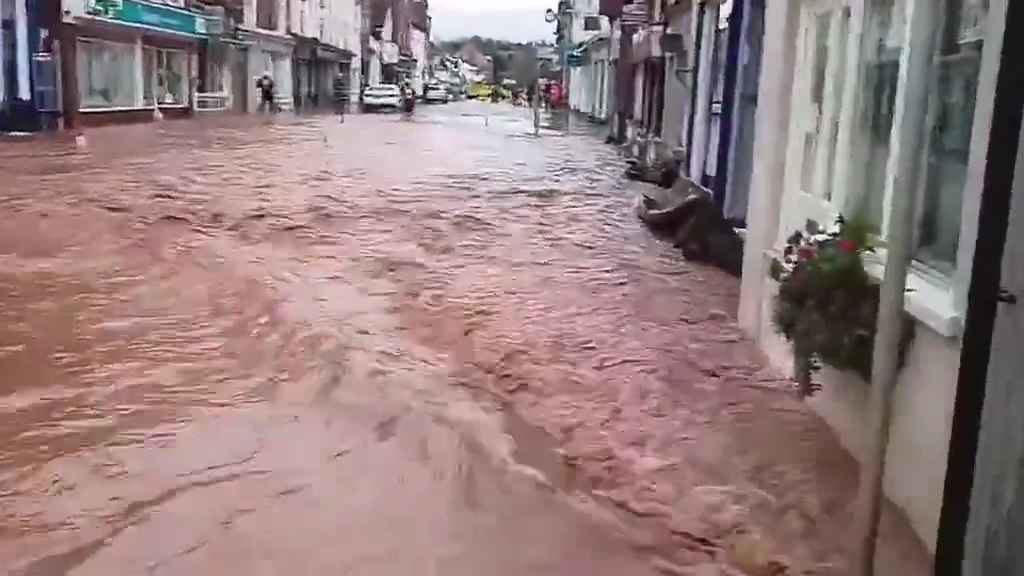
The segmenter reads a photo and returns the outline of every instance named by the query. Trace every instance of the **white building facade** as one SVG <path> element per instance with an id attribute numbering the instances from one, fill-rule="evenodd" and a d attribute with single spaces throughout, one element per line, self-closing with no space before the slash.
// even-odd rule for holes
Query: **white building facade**
<path id="1" fill-rule="evenodd" d="M 269 74 L 275 83 L 275 98 L 279 107 L 286 110 L 294 107 L 292 62 L 295 40 L 288 32 L 288 0 L 244 0 L 244 25 L 239 28 L 239 35 L 248 45 L 247 67 L 249 79 L 249 87 L 245 109 L 250 112 L 255 112 L 259 105 L 259 94 L 255 87 L 256 81 L 264 74 Z"/>
<path id="2" fill-rule="evenodd" d="M 601 76 L 607 76 L 608 58 L 607 39 L 611 31 L 607 19 L 599 15 L 600 4 L 599 0 L 576 0 L 561 13 L 563 25 L 563 45 L 569 47 L 567 66 L 564 71 L 570 109 L 589 114 L 593 114 L 597 93 L 607 94 L 607 86 L 601 93 Z M 602 36 L 604 41 L 595 46 L 594 40 Z M 591 47 L 599 49 L 592 54 L 588 53 Z M 604 68 L 604 73 L 597 71 L 599 66 Z"/>
<path id="3" fill-rule="evenodd" d="M 290 18 L 289 30 L 297 42 L 293 60 L 295 91 L 294 97 L 301 106 L 312 107 L 333 102 L 340 98 L 352 101 L 357 98 L 360 81 L 361 44 L 362 4 L 356 0 L 288 0 L 290 4 L 289 14 Z"/>
<path id="4" fill-rule="evenodd" d="M 788 236 L 811 220 L 828 225 L 840 215 L 872 224 L 883 247 L 868 263 L 869 272 L 880 279 L 886 263 L 885 243 L 899 228 L 894 209 L 902 199 L 913 205 L 912 257 L 904 306 L 916 329 L 896 386 L 883 486 L 888 497 L 904 511 L 922 540 L 934 551 L 942 499 L 968 289 L 972 270 L 993 105 L 1008 0 L 805 0 L 767 3 L 763 65 L 758 101 L 754 162 L 740 309 L 740 324 L 754 336 L 776 366 L 791 371 L 793 355 L 772 326 L 772 307 L 777 287 L 768 276 L 769 263 L 782 249 Z M 868 385 L 855 376 L 827 368 L 816 376 L 824 388 L 810 403 L 836 431 L 846 448 L 860 460 L 869 444 Z"/>
<path id="5" fill-rule="evenodd" d="M 415 68 L 412 74 L 411 81 L 412 86 L 417 95 L 424 95 L 424 87 L 430 76 L 429 55 L 429 32 L 421 29 L 414 24 L 410 29 L 409 40 L 412 56 L 415 61 Z"/>
<path id="6" fill-rule="evenodd" d="M 591 37 L 570 54 L 569 66 L 572 78 L 570 82 L 569 105 L 572 110 L 585 114 L 593 120 L 603 122 L 608 120 L 610 113 L 610 102 L 614 84 L 614 72 L 609 28 L 606 18 L 599 17 L 603 28 L 599 33 Z"/>

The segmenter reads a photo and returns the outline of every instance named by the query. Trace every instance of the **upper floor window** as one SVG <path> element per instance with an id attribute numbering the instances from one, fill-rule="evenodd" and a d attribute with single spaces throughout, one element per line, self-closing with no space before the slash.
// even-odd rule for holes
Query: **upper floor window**
<path id="1" fill-rule="evenodd" d="M 278 26 L 278 6 L 277 0 L 257 0 L 256 9 L 256 24 L 258 28 L 269 30 L 277 30 Z"/>

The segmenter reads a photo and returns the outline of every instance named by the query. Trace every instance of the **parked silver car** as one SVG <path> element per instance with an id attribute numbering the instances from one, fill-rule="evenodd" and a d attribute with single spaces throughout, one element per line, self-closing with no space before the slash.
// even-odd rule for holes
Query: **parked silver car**
<path id="1" fill-rule="evenodd" d="M 437 84 L 432 84 L 425 87 L 424 99 L 426 103 L 442 104 L 450 102 L 450 95 L 447 89 L 443 85 Z"/>
<path id="2" fill-rule="evenodd" d="M 402 105 L 402 97 L 401 92 L 398 86 L 393 84 L 382 84 L 368 87 L 364 90 L 362 101 L 363 110 L 370 111 L 385 109 L 401 109 Z"/>

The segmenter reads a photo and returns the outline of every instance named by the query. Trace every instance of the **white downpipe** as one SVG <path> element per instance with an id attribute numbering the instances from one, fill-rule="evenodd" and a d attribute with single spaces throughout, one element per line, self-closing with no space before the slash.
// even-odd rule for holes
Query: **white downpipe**
<path id="1" fill-rule="evenodd" d="M 31 98 L 29 59 L 28 30 L 26 0 L 14 0 L 15 33 L 15 44 L 17 76 L 17 95 L 19 99 L 27 100 Z"/>
<path id="2" fill-rule="evenodd" d="M 929 106 L 919 104 L 929 100 L 930 76 L 937 16 L 935 6 L 928 2 L 917 2 L 907 6 L 906 21 L 910 22 L 908 48 L 901 53 L 899 84 L 893 122 L 894 143 L 890 155 L 887 183 L 893 190 L 893 205 L 888 227 L 887 257 L 884 276 L 881 286 L 869 400 L 869 421 L 867 449 L 861 466 L 856 515 L 856 575 L 873 576 L 881 510 L 884 496 L 883 483 L 891 423 L 893 394 L 900 372 L 899 353 L 903 330 L 904 304 L 907 274 L 913 255 L 916 207 L 915 170 L 919 151 L 923 145 L 920 127 L 924 125 Z"/>
<path id="3" fill-rule="evenodd" d="M 136 106 L 145 106 L 144 100 L 145 62 L 145 53 L 141 36 L 135 39 L 133 50 L 134 52 L 134 68 L 132 72 L 134 77 L 134 97 Z M 155 84 L 152 88 L 153 103 L 155 108 L 157 101 L 157 90 Z"/>
<path id="4" fill-rule="evenodd" d="M 0 69 L 0 104 L 4 103 L 6 98 L 5 77 L 5 73 Z M 0 27 L 0 63 L 4 62 L 4 48 L 6 43 L 4 31 Z M 2 20 L 3 15 L 2 0 L 0 0 L 0 20 Z"/>

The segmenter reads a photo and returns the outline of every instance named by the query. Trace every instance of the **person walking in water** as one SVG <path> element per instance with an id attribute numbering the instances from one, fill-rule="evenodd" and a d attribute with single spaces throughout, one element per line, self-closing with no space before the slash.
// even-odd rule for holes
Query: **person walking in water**
<path id="1" fill-rule="evenodd" d="M 404 110 L 407 115 L 411 116 L 415 110 L 416 98 L 416 94 L 410 83 L 406 82 L 403 85 L 401 92 Z"/>
<path id="2" fill-rule="evenodd" d="M 260 95 L 260 101 L 259 108 L 260 112 L 268 111 L 272 113 L 277 111 L 274 98 L 275 86 L 274 81 L 269 72 L 264 72 L 261 78 L 258 79 L 256 84 Z"/>
<path id="3" fill-rule="evenodd" d="M 333 99 L 335 111 L 339 117 L 341 123 L 345 123 L 345 115 L 348 102 L 348 78 L 343 74 L 338 72 L 333 81 Z"/>

